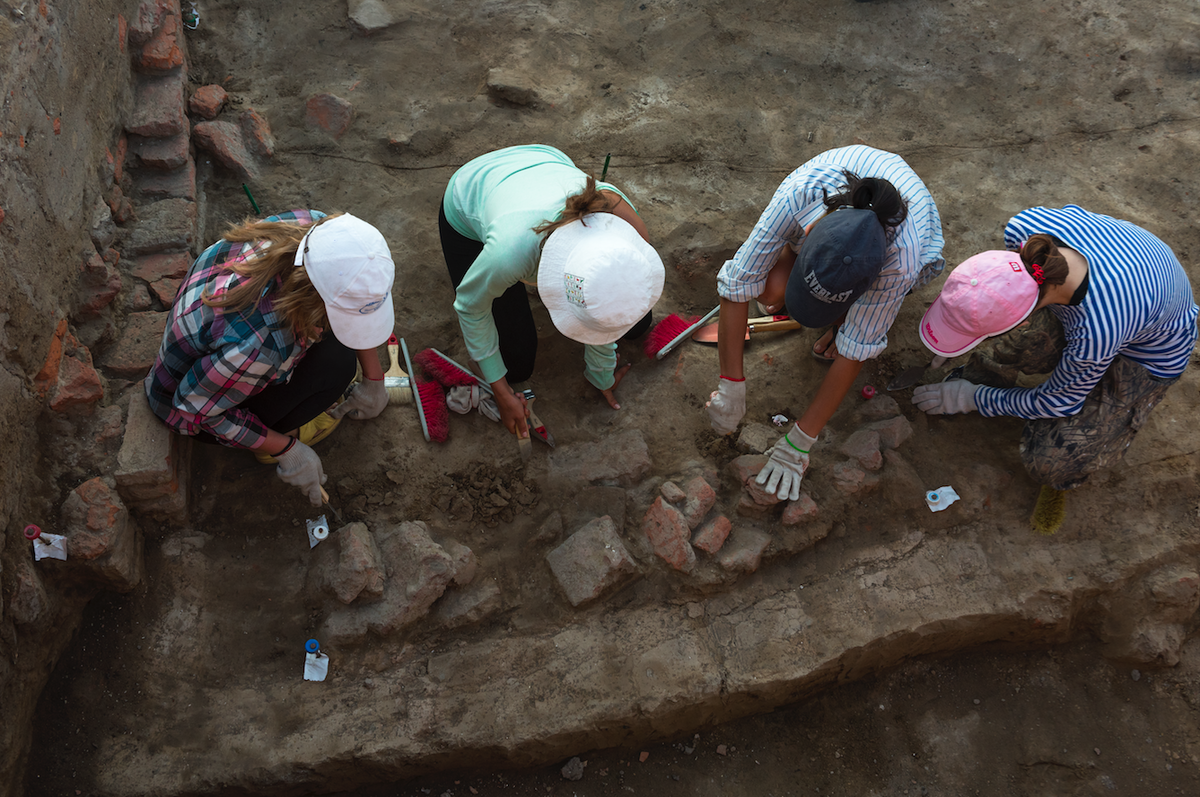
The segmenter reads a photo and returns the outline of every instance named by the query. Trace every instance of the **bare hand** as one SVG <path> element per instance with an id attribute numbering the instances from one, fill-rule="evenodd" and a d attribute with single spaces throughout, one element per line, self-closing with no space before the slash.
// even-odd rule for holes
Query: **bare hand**
<path id="1" fill-rule="evenodd" d="M 516 434 L 518 438 L 525 439 L 529 436 L 527 423 L 528 411 L 525 398 L 523 394 L 513 392 L 510 388 L 495 391 L 495 400 L 500 413 L 500 421 L 510 433 Z"/>
<path id="2" fill-rule="evenodd" d="M 627 364 L 616 369 L 614 373 L 614 383 L 609 389 L 601 390 L 602 394 L 612 409 L 620 409 L 620 406 L 615 397 L 615 391 L 623 378 L 630 368 L 632 364 Z"/>

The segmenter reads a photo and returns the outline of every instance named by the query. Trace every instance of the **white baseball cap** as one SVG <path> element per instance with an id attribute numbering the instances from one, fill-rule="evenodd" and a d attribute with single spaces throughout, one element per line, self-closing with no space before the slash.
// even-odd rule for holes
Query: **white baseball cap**
<path id="1" fill-rule="evenodd" d="M 569 338 L 587 344 L 612 343 L 624 335 L 651 310 L 661 295 L 665 277 L 665 269 L 658 254 L 629 223 L 611 213 L 603 212 L 590 214 L 554 230 L 546 240 L 540 259 L 537 281 L 539 294 L 557 329 Z"/>
<path id="2" fill-rule="evenodd" d="M 294 264 L 306 268 L 309 279 L 324 302 L 331 329 L 337 339 L 351 349 L 360 350 L 374 348 L 384 343 L 392 333 L 394 326 L 394 308 L 391 292 L 395 276 L 395 267 L 386 241 L 376 227 L 352 215 L 344 214 L 312 227 L 300 241 Z"/>

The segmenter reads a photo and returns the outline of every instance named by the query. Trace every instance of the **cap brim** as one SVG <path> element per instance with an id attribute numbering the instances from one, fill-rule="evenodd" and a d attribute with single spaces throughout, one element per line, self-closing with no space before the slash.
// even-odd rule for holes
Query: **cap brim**
<path id="1" fill-rule="evenodd" d="M 391 293 L 389 293 L 382 304 L 373 313 L 361 314 L 326 308 L 331 330 L 338 341 L 349 348 L 356 350 L 374 349 L 386 342 L 394 330 L 395 322 L 394 305 Z"/>
<path id="2" fill-rule="evenodd" d="M 965 334 L 952 328 L 946 321 L 945 310 L 946 306 L 941 296 L 936 299 L 923 316 L 919 330 L 919 336 L 926 347 L 939 356 L 948 357 L 955 357 L 970 351 L 986 339 L 999 336 L 1014 329 L 1026 320 L 1037 306 L 1038 297 L 1035 293 L 1031 306 L 1020 318 L 1009 327 L 989 334 L 974 336 Z"/>

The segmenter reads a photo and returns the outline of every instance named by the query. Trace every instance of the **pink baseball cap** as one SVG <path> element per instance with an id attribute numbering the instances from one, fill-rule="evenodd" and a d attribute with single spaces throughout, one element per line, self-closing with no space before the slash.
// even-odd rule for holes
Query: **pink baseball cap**
<path id="1" fill-rule="evenodd" d="M 1018 253 L 1004 251 L 987 251 L 968 258 L 950 273 L 938 297 L 925 313 L 920 326 L 920 337 L 924 344 L 937 355 L 951 357 L 965 353 L 985 339 L 1012 330 L 1030 315 L 1038 302 L 1038 284 L 1025 268 Z"/>

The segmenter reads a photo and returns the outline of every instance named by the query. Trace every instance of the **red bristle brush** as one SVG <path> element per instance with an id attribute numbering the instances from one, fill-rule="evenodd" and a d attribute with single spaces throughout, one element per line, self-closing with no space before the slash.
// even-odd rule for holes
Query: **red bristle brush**
<path id="1" fill-rule="evenodd" d="M 448 439 L 449 425 L 449 413 L 443 388 L 437 381 L 417 381 L 416 392 L 418 409 L 427 441 L 444 442 Z"/>
<path id="2" fill-rule="evenodd" d="M 644 348 L 647 357 L 653 359 L 661 359 L 683 341 L 698 327 L 708 321 L 719 312 L 719 305 L 703 317 L 696 316 L 686 320 L 676 314 L 671 314 L 655 325 L 648 335 Z"/>
<path id="3" fill-rule="evenodd" d="M 435 349 L 429 348 L 419 352 L 413 359 L 427 374 L 440 383 L 443 387 L 450 388 L 461 386 L 479 385 L 491 393 L 491 386 L 480 379 L 473 373 Z"/>
<path id="4" fill-rule="evenodd" d="M 401 338 L 399 342 L 410 378 L 410 383 L 416 388 L 413 392 L 416 398 L 415 404 L 425 440 L 443 442 L 447 439 L 449 428 L 449 412 L 441 385 L 434 381 L 424 382 L 417 381 L 405 339 Z"/>

